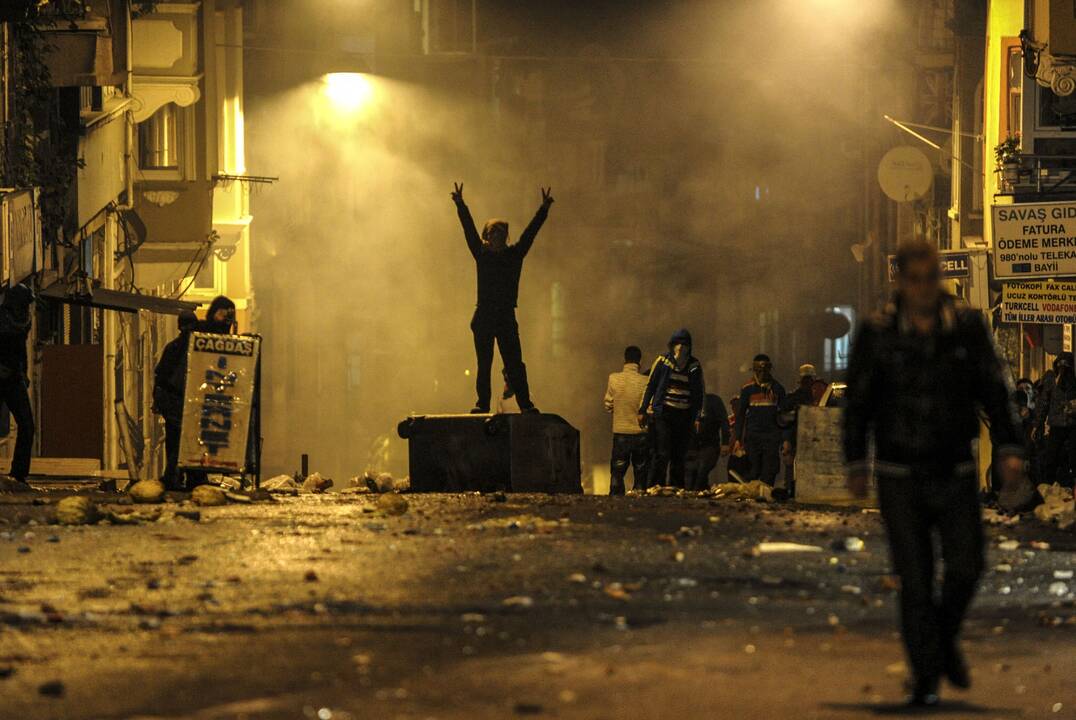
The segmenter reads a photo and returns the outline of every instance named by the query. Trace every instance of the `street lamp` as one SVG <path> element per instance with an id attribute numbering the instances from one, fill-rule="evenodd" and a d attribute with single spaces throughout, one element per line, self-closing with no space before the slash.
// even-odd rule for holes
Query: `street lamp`
<path id="1" fill-rule="evenodd" d="M 374 90 L 371 80 L 364 73 L 344 72 L 334 72 L 323 76 L 323 93 L 335 110 L 342 114 L 353 114 L 359 112 L 369 103 L 373 96 Z"/>

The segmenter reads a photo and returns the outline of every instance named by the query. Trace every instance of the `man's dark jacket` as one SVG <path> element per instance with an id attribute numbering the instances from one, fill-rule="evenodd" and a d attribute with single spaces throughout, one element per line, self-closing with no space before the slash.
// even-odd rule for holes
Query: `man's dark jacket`
<path id="1" fill-rule="evenodd" d="M 874 433 L 877 461 L 901 465 L 921 463 L 959 463 L 970 459 L 970 441 L 979 435 L 980 408 L 986 415 L 995 447 L 999 453 L 1022 454 L 1019 416 L 1011 401 L 1012 385 L 982 314 L 945 294 L 940 304 L 938 321 L 934 331 L 925 337 L 914 332 L 895 301 L 859 327 L 853 346 L 847 377 L 847 406 L 845 411 L 843 440 L 846 459 L 851 465 L 867 461 L 869 434 Z"/>
<path id="2" fill-rule="evenodd" d="M 523 262 L 548 214 L 548 204 L 543 204 L 520 236 L 519 241 L 498 251 L 487 248 L 480 237 L 468 208 L 460 199 L 456 204 L 458 214 L 469 250 L 476 261 L 477 271 L 477 307 L 483 311 L 500 312 L 512 311 L 517 306 L 518 290 Z"/>
<path id="3" fill-rule="evenodd" d="M 188 349 L 190 332 L 181 332 L 178 336 L 168 343 L 163 350 L 154 372 L 154 386 L 153 390 L 154 410 L 170 422 L 179 422 L 182 412 L 186 378 Z"/>

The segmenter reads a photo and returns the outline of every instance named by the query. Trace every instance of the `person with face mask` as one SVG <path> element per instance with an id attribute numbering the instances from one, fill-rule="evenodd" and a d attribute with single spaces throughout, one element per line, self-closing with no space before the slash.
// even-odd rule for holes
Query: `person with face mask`
<path id="1" fill-rule="evenodd" d="M 689 330 L 681 329 L 672 335 L 668 344 L 668 352 L 658 357 L 653 364 L 637 417 L 641 428 L 647 424 L 647 413 L 651 410 L 655 427 L 655 449 L 647 486 L 665 485 L 667 474 L 669 486 L 684 488 L 686 459 L 694 434 L 699 431 L 705 393 L 705 387 L 701 363 L 692 355 L 692 338 Z"/>
<path id="2" fill-rule="evenodd" d="M 753 378 L 741 388 L 739 401 L 736 406 L 735 438 L 734 451 L 746 451 L 749 466 L 747 480 L 761 480 L 772 487 L 781 466 L 781 454 L 790 452 L 791 444 L 779 421 L 782 409 L 786 403 L 786 393 L 784 387 L 772 376 L 772 362 L 768 355 L 760 354 L 753 359 Z"/>
<path id="3" fill-rule="evenodd" d="M 32 321 L 31 310 L 35 299 L 33 291 L 26 284 L 18 284 L 6 291 L 0 304 L 0 399 L 8 408 L 17 425 L 17 435 L 9 475 L 17 489 L 27 490 L 31 489 L 26 480 L 29 474 L 35 426 L 28 390 L 26 345 Z"/>
<path id="4" fill-rule="evenodd" d="M 887 531 L 892 568 L 900 577 L 900 625 L 911 672 L 911 706 L 933 706 L 939 702 L 939 680 L 944 675 L 956 688 L 969 688 L 971 679 L 959 646 L 960 629 L 984 566 L 984 542 L 976 465 L 971 442 L 979 436 L 983 413 L 989 424 L 996 468 L 1008 489 L 1026 485 L 1019 417 L 1011 401 L 1012 384 L 982 313 L 967 307 L 943 289 L 937 247 L 921 239 L 900 245 L 897 254 L 897 293 L 884 310 L 858 326 L 849 361 L 843 435 L 849 490 L 858 498 L 866 497 L 871 469 L 871 445 L 880 511 Z M 934 534 L 939 536 L 944 572 L 941 590 L 936 589 Z"/>
<path id="5" fill-rule="evenodd" d="M 187 367 L 187 357 L 190 333 L 198 326 L 198 318 L 192 311 L 184 310 L 178 317 L 179 335 L 167 344 L 163 350 L 154 372 L 153 411 L 163 418 L 165 426 L 166 465 L 162 482 L 170 490 L 182 490 L 182 478 L 178 477 L 177 467 Z"/>
<path id="6" fill-rule="evenodd" d="M 215 298 L 211 303 L 204 320 L 198 325 L 197 330 L 201 332 L 220 334 L 233 334 L 236 326 L 236 305 L 229 297 L 222 295 Z"/>
<path id="7" fill-rule="evenodd" d="M 1036 421 L 1033 430 L 1033 437 L 1043 439 L 1044 443 L 1041 466 L 1044 483 L 1058 483 L 1067 487 L 1073 487 L 1073 472 L 1076 467 L 1076 374 L 1074 370 L 1073 353 L 1063 352 L 1054 360 L 1053 373 L 1044 378 L 1042 394 L 1037 405 Z"/>
<path id="8" fill-rule="evenodd" d="M 456 184 L 451 196 L 455 203 L 468 247 L 476 263 L 477 273 L 477 303 L 471 324 L 477 360 L 476 390 L 477 402 L 471 413 L 489 413 L 491 398 L 491 374 L 495 341 L 500 352 L 509 383 L 515 393 L 521 413 L 538 413 L 531 399 L 515 313 L 522 264 L 547 216 L 554 201 L 550 188 L 541 188 L 542 204 L 516 244 L 508 244 L 508 222 L 494 218 L 486 222 L 480 237 L 468 208 L 463 199 L 463 184 Z"/>

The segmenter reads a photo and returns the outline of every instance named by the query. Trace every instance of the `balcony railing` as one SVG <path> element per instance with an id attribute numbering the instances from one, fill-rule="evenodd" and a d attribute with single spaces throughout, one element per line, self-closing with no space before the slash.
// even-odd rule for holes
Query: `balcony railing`
<path id="1" fill-rule="evenodd" d="M 1015 196 L 1045 196 L 1076 195 L 1076 155 L 1047 155 L 1019 154 L 1011 157 L 998 171 L 1001 175 L 999 185 L 1001 189 L 998 195 Z"/>

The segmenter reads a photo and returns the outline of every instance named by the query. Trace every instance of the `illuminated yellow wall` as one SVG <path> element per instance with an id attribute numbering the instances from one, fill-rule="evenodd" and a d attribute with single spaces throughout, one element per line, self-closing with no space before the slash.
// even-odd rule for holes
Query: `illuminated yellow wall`
<path id="1" fill-rule="evenodd" d="M 992 226 L 989 215 L 990 209 L 994 202 L 994 196 L 999 190 L 999 175 L 994 170 L 994 147 L 1004 139 L 1000 137 L 1001 110 L 1004 101 L 1001 90 L 1005 71 L 1002 54 L 1002 39 L 1018 36 L 1024 24 L 1024 0 L 990 0 L 988 10 L 986 63 L 984 74 L 984 123 L 983 127 L 984 161 L 983 206 L 988 213 L 984 221 L 984 239 L 992 247 Z"/>

